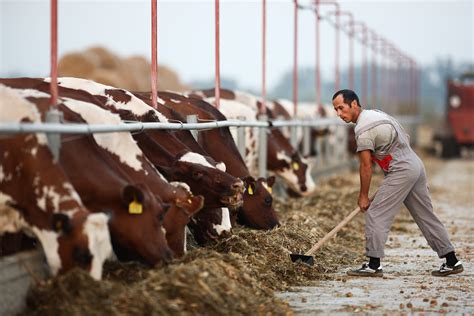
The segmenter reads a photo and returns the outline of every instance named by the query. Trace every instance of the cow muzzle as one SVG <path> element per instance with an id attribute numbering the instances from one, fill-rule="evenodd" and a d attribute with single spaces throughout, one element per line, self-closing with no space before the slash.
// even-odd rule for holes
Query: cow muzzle
<path id="1" fill-rule="evenodd" d="M 238 192 L 233 195 L 227 196 L 226 196 L 220 199 L 221 202 L 229 208 L 233 208 L 232 209 L 240 207 L 243 205 L 243 196 L 242 192 Z"/>

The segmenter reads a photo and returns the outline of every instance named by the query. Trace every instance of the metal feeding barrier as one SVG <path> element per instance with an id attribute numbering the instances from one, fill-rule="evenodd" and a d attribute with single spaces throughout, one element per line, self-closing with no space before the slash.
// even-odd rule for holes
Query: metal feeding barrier
<path id="1" fill-rule="evenodd" d="M 60 143 L 57 139 L 59 134 L 86 134 L 101 133 L 124 132 L 137 132 L 154 129 L 159 130 L 192 130 L 197 139 L 197 131 L 216 128 L 231 127 L 238 127 L 239 133 L 237 144 L 241 154 L 245 153 L 245 136 L 244 127 L 250 127 L 259 128 L 259 146 L 258 150 L 259 170 L 259 176 L 266 176 L 267 146 L 267 129 L 289 127 L 292 133 L 296 135 L 296 130 L 299 126 L 304 129 L 303 135 L 304 155 L 310 152 L 309 128 L 324 127 L 344 124 L 339 119 L 331 118 L 324 118 L 316 120 L 279 120 L 269 121 L 265 115 L 259 115 L 259 121 L 231 120 L 196 123 L 198 119 L 191 116 L 186 117 L 190 123 L 146 122 L 138 122 L 130 121 L 115 125 L 89 124 L 53 123 L 48 122 L 42 123 L 4 123 L 0 124 L 0 134 L 6 135 L 30 133 L 46 133 L 48 136 L 48 143 L 53 153 L 59 153 Z"/>
<path id="2" fill-rule="evenodd" d="M 299 148 L 297 136 L 298 128 L 302 128 L 302 147 L 300 151 L 303 156 L 308 156 L 314 148 L 319 155 L 315 160 L 320 170 L 329 167 L 331 161 L 339 163 L 343 160 L 346 160 L 348 155 L 346 147 L 348 139 L 346 124 L 337 118 L 322 118 L 314 120 L 280 120 L 270 120 L 264 115 L 259 115 L 259 120 L 253 121 L 247 121 L 243 119 L 235 119 L 199 123 L 196 115 L 188 115 L 188 123 L 180 122 L 176 123 L 162 122 L 144 122 L 128 121 L 116 125 L 94 124 L 62 123 L 0 123 L 0 138 L 6 135 L 32 133 L 45 133 L 48 137 L 48 144 L 52 152 L 59 154 L 60 144 L 59 134 L 84 134 L 126 132 L 140 132 L 146 130 L 190 130 L 195 138 L 198 139 L 198 131 L 226 127 L 236 127 L 238 136 L 236 144 L 241 155 L 244 156 L 245 150 L 245 127 L 259 128 L 258 169 L 259 176 L 266 177 L 267 153 L 267 129 L 272 128 L 290 128 L 290 142 L 295 149 Z M 410 131 L 414 143 L 416 140 L 416 127 L 420 122 L 420 118 L 416 116 L 401 116 L 396 118 Z M 310 128 L 328 128 L 333 127 L 333 137 L 330 143 L 327 137 L 318 138 L 313 144 L 311 141 Z"/>

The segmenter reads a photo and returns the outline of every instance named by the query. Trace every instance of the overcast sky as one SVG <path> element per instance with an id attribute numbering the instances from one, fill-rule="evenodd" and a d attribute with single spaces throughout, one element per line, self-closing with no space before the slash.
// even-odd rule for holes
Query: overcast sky
<path id="1" fill-rule="evenodd" d="M 422 64 L 432 63 L 439 57 L 452 57 L 454 61 L 474 61 L 474 6 L 472 0 L 418 1 L 354 0 L 339 2 L 342 10 L 352 12 L 360 20 L 395 44 L 403 51 Z M 111 1 L 105 0 L 87 1 L 59 0 L 59 55 L 72 51 L 81 50 L 93 45 L 102 45 L 122 56 L 137 55 L 150 56 L 150 1 Z M 198 1 L 158 0 L 159 20 L 159 62 L 169 65 L 178 72 L 183 81 L 212 78 L 214 74 L 214 1 L 204 0 Z M 46 76 L 49 72 L 49 0 L 0 0 L 0 76 Z M 261 80 L 261 1 L 231 1 L 221 0 L 221 76 L 235 78 L 240 85 L 259 89 Z M 283 73 L 293 66 L 293 6 L 291 0 L 267 0 L 267 80 L 269 86 L 273 86 Z M 299 10 L 299 66 L 314 66 L 315 45 L 314 40 L 314 13 Z M 324 73 L 327 77 L 332 75 L 334 70 L 334 30 L 327 22 L 321 22 L 321 60 Z M 346 35 L 341 35 L 341 65 L 348 66 L 348 43 Z M 362 47 L 356 43 L 356 63 L 360 63 Z M 333 6 L 325 5 L 321 12 L 323 16 L 333 10 Z M 310 2 L 301 0 L 302 5 Z"/>

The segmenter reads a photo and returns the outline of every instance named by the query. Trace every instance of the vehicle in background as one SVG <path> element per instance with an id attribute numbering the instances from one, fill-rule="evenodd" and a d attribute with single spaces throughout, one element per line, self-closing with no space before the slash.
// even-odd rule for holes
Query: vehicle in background
<path id="1" fill-rule="evenodd" d="M 463 73 L 458 79 L 447 81 L 447 98 L 445 122 L 444 126 L 435 131 L 433 140 L 436 154 L 444 158 L 459 157 L 462 147 L 474 147 L 474 72 Z"/>

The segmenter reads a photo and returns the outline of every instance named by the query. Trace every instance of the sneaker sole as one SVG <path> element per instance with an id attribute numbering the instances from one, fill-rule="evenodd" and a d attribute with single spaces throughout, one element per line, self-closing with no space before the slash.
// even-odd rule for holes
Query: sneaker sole
<path id="1" fill-rule="evenodd" d="M 450 275 L 454 274 L 458 274 L 464 271 L 463 267 L 460 268 L 455 270 L 454 270 L 446 272 L 442 273 L 444 272 L 433 271 L 432 273 L 432 276 L 444 277 Z"/>
<path id="2" fill-rule="evenodd" d="M 347 272 L 348 277 L 349 276 L 362 277 L 383 277 L 383 273 L 375 272 L 377 273 L 363 273 L 351 272 Z"/>

